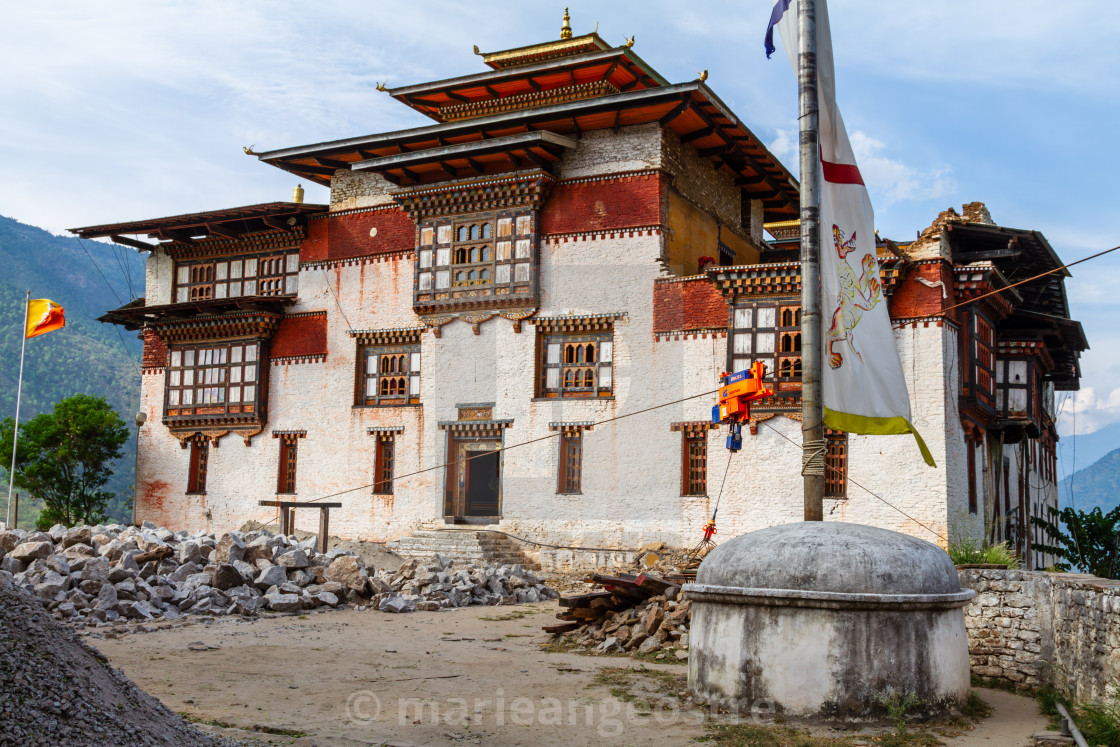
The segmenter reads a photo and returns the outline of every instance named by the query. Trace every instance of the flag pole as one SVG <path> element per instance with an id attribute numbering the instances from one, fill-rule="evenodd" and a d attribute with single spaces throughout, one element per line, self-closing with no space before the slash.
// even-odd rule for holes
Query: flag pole
<path id="1" fill-rule="evenodd" d="M 25 314 L 24 321 L 21 331 L 21 353 L 17 389 L 17 398 L 13 431 L 13 449 L 9 472 L 9 484 L 7 501 L 5 527 L 10 529 L 13 486 L 17 451 L 20 404 L 22 388 L 22 378 L 27 335 L 27 325 L 29 313 L 30 291 L 28 289 L 25 300 Z"/>
<path id="2" fill-rule="evenodd" d="M 815 0 L 799 0 L 797 17 L 799 46 L 798 57 L 800 189 L 801 266 L 802 294 L 802 406 L 804 521 L 823 521 L 823 482 L 825 447 L 823 423 L 821 373 L 820 222 L 820 194 L 818 178 L 819 171 L 816 19 Z"/>

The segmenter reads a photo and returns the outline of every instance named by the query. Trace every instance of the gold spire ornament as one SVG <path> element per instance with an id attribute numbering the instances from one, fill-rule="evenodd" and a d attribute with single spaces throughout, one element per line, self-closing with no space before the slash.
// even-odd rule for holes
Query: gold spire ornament
<path id="1" fill-rule="evenodd" d="M 708 70 L 704 68 L 703 72 L 698 70 L 698 80 L 702 82 L 707 80 L 708 76 Z"/>
<path id="2" fill-rule="evenodd" d="M 565 9 L 560 39 L 572 39 L 572 30 L 570 24 L 569 10 L 566 6 Z"/>
<path id="3" fill-rule="evenodd" d="M 252 145 L 248 146 L 243 146 L 243 150 L 245 154 L 250 155 L 259 155 L 253 150 L 254 146 Z"/>
<path id="4" fill-rule="evenodd" d="M 479 49 L 478 45 L 473 45 L 473 54 L 481 56 L 482 54 Z"/>
<path id="5" fill-rule="evenodd" d="M 634 46 L 636 35 L 632 35 L 631 37 L 625 39 L 625 47 L 630 48 Z"/>
<path id="6" fill-rule="evenodd" d="M 376 90 L 383 92 L 387 90 L 386 85 L 387 81 L 383 82 L 377 82 L 376 85 Z"/>

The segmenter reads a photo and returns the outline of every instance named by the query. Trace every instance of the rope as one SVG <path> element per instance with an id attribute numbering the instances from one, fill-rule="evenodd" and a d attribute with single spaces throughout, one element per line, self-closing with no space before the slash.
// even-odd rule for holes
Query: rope
<path id="1" fill-rule="evenodd" d="M 827 447 L 827 441 L 824 439 L 813 441 L 805 441 L 802 447 L 802 470 L 801 474 L 804 476 L 824 476 L 826 463 L 825 458 Z"/>
<path id="2" fill-rule="evenodd" d="M 734 452 L 729 451 L 727 463 L 719 491 L 713 512 L 711 521 L 714 522 L 717 514 L 725 484 L 732 456 Z"/>

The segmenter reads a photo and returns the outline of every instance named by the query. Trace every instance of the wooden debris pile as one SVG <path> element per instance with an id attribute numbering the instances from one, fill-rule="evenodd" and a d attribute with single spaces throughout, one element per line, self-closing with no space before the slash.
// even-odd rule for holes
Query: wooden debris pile
<path id="1" fill-rule="evenodd" d="M 657 654 L 656 658 L 664 658 L 671 654 L 680 659 L 687 658 L 690 617 L 690 602 L 680 599 L 681 586 L 673 580 L 647 573 L 637 575 L 621 574 L 614 576 L 591 574 L 584 581 L 602 588 L 592 592 L 559 598 L 559 603 L 563 610 L 556 616 L 563 622 L 542 627 L 544 631 L 553 635 L 553 642 L 593 649 L 597 653 Z"/>

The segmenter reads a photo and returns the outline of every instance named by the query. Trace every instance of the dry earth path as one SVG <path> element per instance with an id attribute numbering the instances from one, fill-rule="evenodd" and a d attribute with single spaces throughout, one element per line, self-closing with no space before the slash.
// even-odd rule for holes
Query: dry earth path
<path id="1" fill-rule="evenodd" d="M 624 658 L 542 652 L 541 624 L 551 619 L 556 608 L 552 603 L 511 607 L 477 607 L 402 615 L 348 611 L 265 618 L 252 623 L 229 619 L 124 636 L 118 639 L 88 641 L 140 686 L 172 709 L 205 723 L 229 724 L 243 730 L 224 734 L 294 745 L 533 745 L 686 745 L 705 735 L 703 715 L 693 710 L 644 710 L 632 699 L 612 696 L 609 677 L 595 681 L 601 668 L 646 666 L 684 676 L 686 667 L 674 664 L 645 664 Z M 981 696 L 994 707 L 994 714 L 971 732 L 946 744 L 1015 747 L 1028 744 L 1030 735 L 1046 726 L 1033 699 L 985 690 Z"/>

